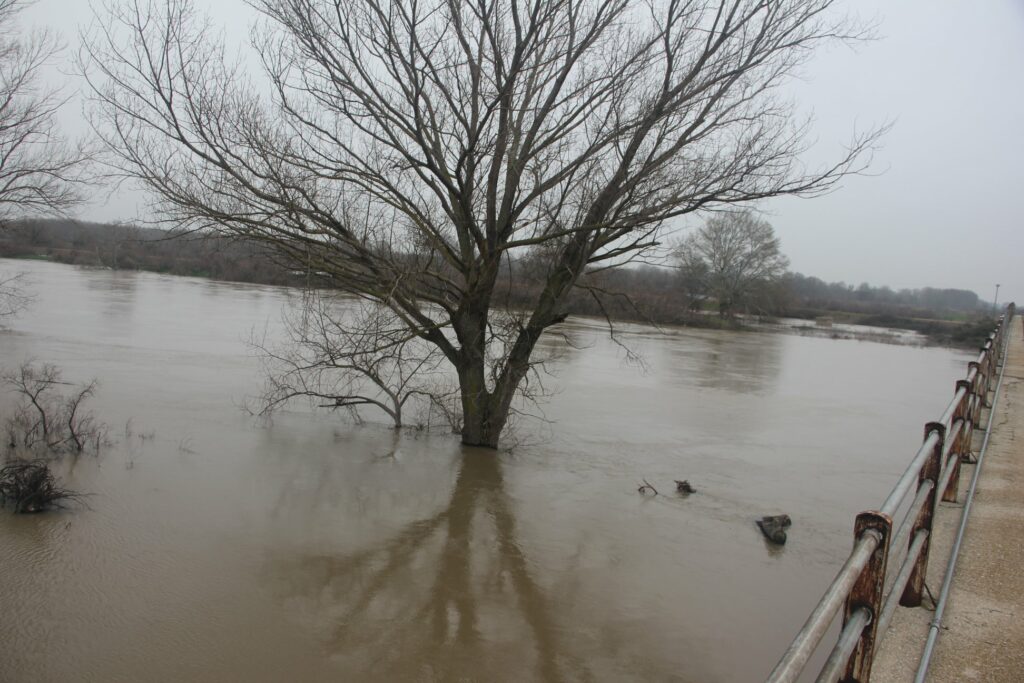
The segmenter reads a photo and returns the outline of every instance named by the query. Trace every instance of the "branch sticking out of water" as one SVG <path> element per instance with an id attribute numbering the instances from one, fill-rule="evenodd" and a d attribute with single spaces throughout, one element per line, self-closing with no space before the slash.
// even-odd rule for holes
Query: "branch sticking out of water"
<path id="1" fill-rule="evenodd" d="M 644 495 L 651 491 L 654 495 L 658 495 L 658 490 L 645 479 L 642 479 L 643 484 L 638 487 L 638 492 Z"/>
<path id="2" fill-rule="evenodd" d="M 0 374 L 0 382 L 21 398 L 13 414 L 4 425 L 10 449 L 21 449 L 29 453 L 52 455 L 67 453 L 80 453 L 93 446 L 97 452 L 106 441 L 108 429 L 106 425 L 98 421 L 84 405 L 95 393 L 98 385 L 96 379 L 78 387 L 64 381 L 59 367 L 48 363 L 39 365 L 28 362 L 16 370 Z M 126 433 L 130 432 L 130 424 L 126 424 Z"/>

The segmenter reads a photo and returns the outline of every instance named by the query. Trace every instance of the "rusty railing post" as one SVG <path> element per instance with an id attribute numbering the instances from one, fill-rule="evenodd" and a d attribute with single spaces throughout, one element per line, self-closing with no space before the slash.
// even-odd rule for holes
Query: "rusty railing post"
<path id="1" fill-rule="evenodd" d="M 949 457 L 953 462 L 952 474 L 946 488 L 942 493 L 942 502 L 956 502 L 958 493 L 964 437 L 965 430 L 961 429 L 957 433 L 950 448 Z M 963 421 L 969 394 L 966 393 L 957 405 L 950 419 L 950 428 L 955 427 L 957 421 Z M 963 380 L 957 382 L 956 390 L 961 389 Z M 946 463 L 942 462 L 942 469 Z"/>
<path id="2" fill-rule="evenodd" d="M 976 361 L 970 361 L 968 364 L 968 375 L 972 369 L 975 373 L 973 384 L 970 390 L 975 399 L 971 416 L 971 423 L 972 427 L 980 422 L 981 416 L 981 411 L 985 402 L 986 386 L 985 377 L 980 363 Z"/>
<path id="3" fill-rule="evenodd" d="M 981 385 L 979 389 L 981 400 L 981 407 L 987 408 L 990 407 L 987 397 L 990 380 L 996 367 L 994 345 L 994 332 L 981 349 L 983 353 L 983 359 L 982 368 L 983 368 Z"/>
<path id="4" fill-rule="evenodd" d="M 956 390 L 963 388 L 966 392 L 963 401 L 963 409 L 959 417 L 965 423 L 958 436 L 956 446 L 956 456 L 963 462 L 970 462 L 972 433 L 975 423 L 972 407 L 973 399 L 975 395 L 975 387 L 966 380 L 960 380 L 956 382 Z M 955 425 L 956 416 L 951 426 Z"/>
<path id="5" fill-rule="evenodd" d="M 855 539 L 867 533 L 877 534 L 879 538 L 878 544 L 847 597 L 844 610 L 844 626 L 859 609 L 867 609 L 872 617 L 862 633 L 860 640 L 847 665 L 843 683 L 868 683 L 875 649 L 879 617 L 882 611 L 888 555 L 893 523 L 890 515 L 877 511 L 865 511 L 857 516 L 855 526 Z"/>
<path id="6" fill-rule="evenodd" d="M 908 538 L 908 549 L 913 545 L 918 531 L 923 529 L 928 532 L 909 579 L 898 603 L 905 607 L 916 607 L 921 606 L 928 563 L 933 519 L 937 496 L 937 489 L 942 469 L 942 456 L 946 435 L 946 426 L 936 421 L 925 424 L 925 440 L 933 432 L 937 433 L 938 441 L 919 471 L 919 486 L 926 481 L 931 481 L 933 486 L 917 515 Z"/>
<path id="7" fill-rule="evenodd" d="M 991 344 L 986 350 L 984 372 L 979 390 L 982 408 L 989 408 L 988 394 L 992 377 L 996 369 L 996 362 L 995 353 Z"/>

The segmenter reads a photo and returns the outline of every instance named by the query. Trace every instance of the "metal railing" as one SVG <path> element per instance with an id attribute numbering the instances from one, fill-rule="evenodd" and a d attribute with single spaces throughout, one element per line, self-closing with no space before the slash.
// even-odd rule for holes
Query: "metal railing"
<path id="1" fill-rule="evenodd" d="M 923 444 L 880 508 L 856 515 L 853 548 L 850 555 L 770 675 L 767 683 L 793 683 L 799 679 L 839 610 L 843 610 L 842 630 L 817 679 L 817 683 L 849 682 L 868 683 L 875 650 L 898 605 L 914 607 L 921 606 L 929 555 L 932 521 L 940 494 L 942 501 L 957 501 L 961 463 L 970 461 L 971 436 L 979 420 L 1004 348 L 1005 334 L 1015 310 L 1011 303 L 984 345 L 977 359 L 969 363 L 967 377 L 957 382 L 954 395 L 939 421 L 926 423 Z M 897 527 L 893 521 L 913 491 L 913 499 Z M 890 560 L 898 558 L 904 547 L 907 552 L 898 566 L 889 567 Z"/>

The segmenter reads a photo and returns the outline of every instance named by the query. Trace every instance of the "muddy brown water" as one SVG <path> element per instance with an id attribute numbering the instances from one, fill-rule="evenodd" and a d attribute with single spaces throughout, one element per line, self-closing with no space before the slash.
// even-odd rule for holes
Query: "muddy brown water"
<path id="1" fill-rule="evenodd" d="M 553 337 L 543 342 L 557 352 L 542 420 L 523 420 L 515 449 L 498 453 L 466 449 L 444 432 L 400 432 L 296 407 L 265 425 L 240 408 L 260 387 L 259 364 L 245 346 L 253 329 L 274 336 L 286 297 L 282 289 L 33 262 L 0 261 L 0 269 L 26 271 L 37 301 L 0 334 L 0 363 L 10 367 L 29 357 L 58 363 L 69 380 L 101 380 L 93 411 L 110 426 L 114 443 L 97 458 L 82 458 L 62 468 L 68 485 L 90 494 L 87 509 L 32 516 L 0 515 L 0 681 L 558 681 L 756 681 L 764 678 L 847 555 L 855 512 L 879 505 L 918 446 L 923 423 L 942 411 L 969 356 L 953 350 L 772 334 L 623 327 L 622 338 L 647 364 L 637 368 L 596 321 L 569 323 L 572 347 Z M 755 516 L 786 511 L 795 520 L 785 548 L 768 547 L 753 523 Z M 684 499 L 672 494 L 672 479 L 689 479 L 699 492 Z M 660 488 L 660 496 L 639 496 L 641 478 Z"/>

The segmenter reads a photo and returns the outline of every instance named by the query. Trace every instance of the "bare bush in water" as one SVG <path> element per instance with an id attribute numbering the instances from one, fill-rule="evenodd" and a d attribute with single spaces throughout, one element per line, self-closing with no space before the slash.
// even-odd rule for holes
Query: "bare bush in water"
<path id="1" fill-rule="evenodd" d="M 81 386 L 64 381 L 60 369 L 49 362 L 39 365 L 28 362 L 13 371 L 0 374 L 0 381 L 16 394 L 20 399 L 11 417 L 6 420 L 5 427 L 9 448 L 39 455 L 52 455 L 66 453 L 96 452 L 107 440 L 107 426 L 98 420 L 84 405 L 95 394 L 98 384 L 95 379 Z"/>
<path id="2" fill-rule="evenodd" d="M 34 513 L 62 507 L 68 502 L 81 500 L 81 494 L 61 487 L 45 461 L 41 460 L 24 461 L 20 460 L 8 464 L 0 469 L 0 506 L 12 505 L 15 513 Z"/>

